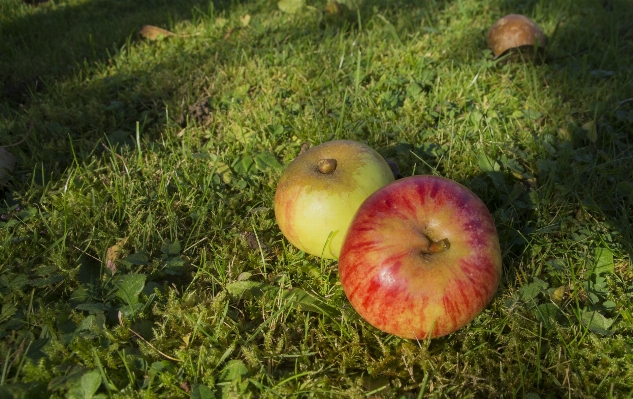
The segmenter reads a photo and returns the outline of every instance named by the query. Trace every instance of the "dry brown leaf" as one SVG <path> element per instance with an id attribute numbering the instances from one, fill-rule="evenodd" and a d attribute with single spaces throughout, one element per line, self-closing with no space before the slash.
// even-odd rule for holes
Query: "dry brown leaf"
<path id="1" fill-rule="evenodd" d="M 342 8 L 341 4 L 336 1 L 331 1 L 331 2 L 327 4 L 324 10 L 327 14 L 334 15 L 338 15 L 342 12 Z"/>
<path id="2" fill-rule="evenodd" d="M 106 266 L 111 272 L 113 275 L 117 269 L 115 261 L 118 260 L 122 252 L 124 246 L 128 238 L 127 237 L 120 241 L 116 244 L 107 249 L 106 254 L 105 260 Z"/>
<path id="3" fill-rule="evenodd" d="M 223 38 L 223 40 L 228 40 L 234 31 L 236 29 L 233 27 L 231 27 L 228 31 Z"/>
<path id="4" fill-rule="evenodd" d="M 160 37 L 164 37 L 175 36 L 173 32 L 151 25 L 145 25 L 140 29 L 139 33 L 143 38 L 154 41 L 160 38 Z"/>

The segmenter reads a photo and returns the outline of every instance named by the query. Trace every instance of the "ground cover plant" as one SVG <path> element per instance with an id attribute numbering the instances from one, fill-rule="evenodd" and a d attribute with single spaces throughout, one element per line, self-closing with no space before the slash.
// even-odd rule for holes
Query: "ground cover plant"
<path id="1" fill-rule="evenodd" d="M 144 2 L 68 0 L 42 2 L 7 0 L 0 3 L 0 158 L 3 166 L 0 212 L 0 397 L 111 398 L 329 397 L 624 398 L 633 394 L 633 270 L 631 265 L 633 196 L 633 8 L 627 0 L 348 1 L 344 6 L 309 0 Z M 453 334 L 425 342 L 396 338 L 370 327 L 350 308 L 338 280 L 336 262 L 306 255 L 287 243 L 276 226 L 272 206 L 276 182 L 283 168 L 306 146 L 341 138 L 365 142 L 399 166 L 401 175 L 436 174 L 458 181 L 477 193 L 493 214 L 503 252 L 503 280 L 495 299 L 477 319 Z M 522 13 L 537 21 L 550 40 L 543 64 L 497 62 L 486 48 L 486 30 L 507 13 Z M 137 31 L 150 24 L 175 34 L 145 38 Z"/>

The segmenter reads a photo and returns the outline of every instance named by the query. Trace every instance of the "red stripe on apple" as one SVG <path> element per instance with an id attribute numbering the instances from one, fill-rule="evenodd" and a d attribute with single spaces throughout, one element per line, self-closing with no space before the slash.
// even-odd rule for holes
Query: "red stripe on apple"
<path id="1" fill-rule="evenodd" d="M 351 222 L 341 250 L 339 269 L 341 283 L 352 306 L 363 318 L 378 329 L 401 337 L 421 339 L 446 335 L 462 327 L 474 319 L 488 304 L 496 292 L 501 276 L 501 256 L 499 242 L 493 219 L 485 205 L 471 190 L 449 179 L 433 176 L 412 176 L 391 183 L 376 191 L 363 202 Z"/>

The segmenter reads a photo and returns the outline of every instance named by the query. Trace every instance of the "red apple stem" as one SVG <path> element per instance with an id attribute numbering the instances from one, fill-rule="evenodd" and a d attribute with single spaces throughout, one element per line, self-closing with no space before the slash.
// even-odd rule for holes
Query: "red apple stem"
<path id="1" fill-rule="evenodd" d="M 438 241 L 434 241 L 430 240 L 431 241 L 427 249 L 420 251 L 424 254 L 435 254 L 443 252 L 450 248 L 450 244 L 449 239 L 445 238 L 443 239 Z"/>
<path id="2" fill-rule="evenodd" d="M 333 173 L 336 169 L 337 165 L 337 163 L 336 159 L 320 159 L 317 164 L 317 170 L 322 173 L 325 174 L 329 174 Z"/>

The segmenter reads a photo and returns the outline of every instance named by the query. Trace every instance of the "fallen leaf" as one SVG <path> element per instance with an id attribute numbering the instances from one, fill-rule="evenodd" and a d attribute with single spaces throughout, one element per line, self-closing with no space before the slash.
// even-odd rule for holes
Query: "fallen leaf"
<path id="1" fill-rule="evenodd" d="M 153 41 L 159 39 L 160 37 L 164 37 L 175 36 L 175 34 L 167 30 L 151 25 L 145 25 L 140 29 L 139 34 L 144 38 Z"/>
<path id="2" fill-rule="evenodd" d="M 324 10 L 327 14 L 334 15 L 339 15 L 342 11 L 342 6 L 339 2 L 335 1 L 331 1 L 331 2 L 327 4 Z"/>
<path id="3" fill-rule="evenodd" d="M 596 143 L 598 136 L 598 129 L 596 124 L 594 121 L 590 121 L 582 125 L 582 129 L 586 131 L 587 137 L 592 143 Z"/>
<path id="4" fill-rule="evenodd" d="M 231 27 L 224 36 L 223 39 L 224 40 L 228 40 L 234 31 L 236 29 L 233 27 Z"/>
<path id="5" fill-rule="evenodd" d="M 106 266 L 111 272 L 113 275 L 117 269 L 115 261 L 119 259 L 122 252 L 124 246 L 128 238 L 127 237 L 120 241 L 116 244 L 107 249 L 105 258 Z"/>
<path id="6" fill-rule="evenodd" d="M 301 10 L 305 5 L 305 0 L 280 0 L 278 3 L 278 8 L 282 11 L 289 14 L 294 14 Z"/>
<path id="7" fill-rule="evenodd" d="M 243 27 L 244 25 L 244 27 L 249 25 L 251 17 L 249 14 L 247 14 L 240 18 L 240 20 Z"/>
<path id="8" fill-rule="evenodd" d="M 310 149 L 311 145 L 309 142 L 305 142 L 301 144 L 299 155 L 300 155 L 304 153 Z"/>
<path id="9" fill-rule="evenodd" d="M 14 168 L 16 163 L 16 159 L 14 155 L 10 152 L 1 147 L 0 148 L 0 183 L 12 172 Z"/>
<path id="10" fill-rule="evenodd" d="M 555 304 L 559 306 L 561 305 L 564 299 L 566 291 L 566 286 L 563 285 L 555 289 L 550 295 L 550 297 Z"/>

